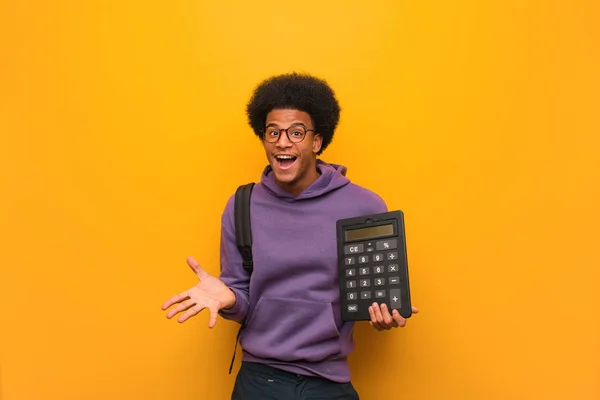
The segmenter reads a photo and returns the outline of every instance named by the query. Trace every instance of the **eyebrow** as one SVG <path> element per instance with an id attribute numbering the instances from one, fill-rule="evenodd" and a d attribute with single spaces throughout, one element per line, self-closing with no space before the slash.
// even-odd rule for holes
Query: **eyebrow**
<path id="1" fill-rule="evenodd" d="M 290 123 L 290 127 L 300 125 L 308 129 L 306 125 L 304 123 L 300 122 L 295 122 L 291 124 Z M 270 127 L 275 126 L 273 127 L 278 127 L 278 124 L 277 124 L 273 122 L 266 125 L 266 127 Z"/>

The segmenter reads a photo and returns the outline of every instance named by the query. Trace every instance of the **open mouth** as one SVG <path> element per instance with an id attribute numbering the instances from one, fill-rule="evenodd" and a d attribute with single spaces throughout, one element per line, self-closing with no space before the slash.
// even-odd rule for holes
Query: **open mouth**
<path id="1" fill-rule="evenodd" d="M 292 166 L 295 162 L 297 158 L 296 156 L 288 155 L 276 155 L 275 158 L 279 167 L 283 170 L 286 170 L 292 167 Z"/>

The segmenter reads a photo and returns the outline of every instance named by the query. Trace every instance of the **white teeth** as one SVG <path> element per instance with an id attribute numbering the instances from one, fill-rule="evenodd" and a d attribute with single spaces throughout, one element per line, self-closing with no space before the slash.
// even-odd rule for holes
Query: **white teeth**
<path id="1" fill-rule="evenodd" d="M 279 159 L 290 159 L 294 158 L 293 156 L 285 155 L 278 155 L 280 156 L 275 156 Z"/>

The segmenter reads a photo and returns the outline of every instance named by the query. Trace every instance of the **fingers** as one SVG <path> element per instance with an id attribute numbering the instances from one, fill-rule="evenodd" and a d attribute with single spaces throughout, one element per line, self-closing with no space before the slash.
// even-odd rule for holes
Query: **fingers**
<path id="1" fill-rule="evenodd" d="M 375 328 L 376 330 L 380 331 L 383 329 L 377 321 L 377 318 L 374 311 L 373 306 L 369 306 L 368 310 L 370 315 L 371 319 L 369 322 L 371 326 Z"/>
<path id="2" fill-rule="evenodd" d="M 413 306 L 412 307 L 412 313 L 417 314 L 419 311 L 417 307 Z"/>
<path id="3" fill-rule="evenodd" d="M 196 304 L 193 300 L 189 299 L 187 300 L 182 302 L 177 305 L 170 310 L 169 311 L 166 316 L 169 320 L 170 319 L 177 314 L 188 309 Z"/>
<path id="4" fill-rule="evenodd" d="M 161 307 L 163 311 L 176 304 L 166 315 L 169 320 L 176 315 L 183 312 L 178 318 L 178 322 L 182 323 L 201 312 L 204 308 L 208 308 L 210 312 L 209 327 L 213 328 L 216 324 L 218 317 L 218 311 L 221 305 L 216 300 L 207 298 L 206 294 L 202 294 L 203 290 L 199 291 L 194 288 L 178 294 L 167 300 Z M 196 274 L 201 281 L 211 276 L 206 271 L 202 269 L 198 262 L 192 257 L 188 255 L 187 260 L 188 265 Z"/>
<path id="5" fill-rule="evenodd" d="M 380 308 L 381 309 L 380 311 L 383 316 L 383 321 L 384 319 L 385 326 L 392 327 L 396 324 L 394 320 L 390 314 L 386 304 L 382 304 Z"/>
<path id="6" fill-rule="evenodd" d="M 190 267 L 198 277 L 202 280 L 208 276 L 210 275 L 203 269 L 201 267 L 197 261 L 193 258 L 193 257 L 189 256 L 187 258 L 187 262 Z"/>
<path id="7" fill-rule="evenodd" d="M 213 307 L 209 307 L 210 316 L 209 319 L 209 328 L 213 329 L 212 328 L 216 325 L 218 315 L 216 307 L 212 306 Z"/>
<path id="8" fill-rule="evenodd" d="M 402 317 L 397 309 L 394 309 L 392 313 L 393 318 L 398 327 L 404 327 L 406 324 L 406 319 Z"/>
<path id="9" fill-rule="evenodd" d="M 184 322 L 190 318 L 198 314 L 205 307 L 202 307 L 196 304 L 192 307 L 186 310 L 184 314 L 180 316 L 177 320 L 180 324 Z"/>
<path id="10" fill-rule="evenodd" d="M 402 317 L 397 309 L 393 309 L 391 315 L 386 304 L 381 304 L 380 307 L 377 303 L 373 303 L 369 308 L 369 314 L 371 318 L 370 323 L 375 329 L 379 331 L 384 330 L 388 330 L 392 328 L 400 327 L 404 327 L 406 324 L 406 319 Z"/>
<path id="11" fill-rule="evenodd" d="M 188 292 L 189 291 L 185 291 L 174 296 L 167 300 L 161 307 L 163 311 L 167 309 L 173 305 L 174 304 L 189 299 Z"/>
<path id="12" fill-rule="evenodd" d="M 384 329 L 381 325 L 383 322 L 383 317 L 381 314 L 379 307 L 376 302 L 374 304 L 369 307 L 369 312 L 371 319 L 370 321 L 372 326 L 379 331 L 383 330 Z"/>
<path id="13" fill-rule="evenodd" d="M 213 328 L 216 324 L 218 316 L 218 309 L 215 303 L 211 303 L 210 305 L 204 305 L 196 304 L 192 307 L 187 309 L 184 314 L 179 317 L 178 320 L 179 323 L 182 323 L 199 313 L 206 308 L 208 308 L 210 313 L 209 318 L 209 328 Z"/>
<path id="14" fill-rule="evenodd" d="M 180 313 L 185 312 L 177 319 L 179 323 L 182 323 L 201 312 L 203 309 L 208 308 L 210 313 L 209 322 L 209 327 L 213 328 L 216 324 L 218 317 L 218 311 L 219 309 L 217 301 L 211 301 L 199 303 L 187 296 L 187 291 L 178 295 L 174 296 L 163 305 L 163 310 L 165 310 L 174 304 L 179 303 L 169 311 L 166 316 L 169 320 Z"/>
<path id="15" fill-rule="evenodd" d="M 397 324 L 390 314 L 385 304 L 381 304 L 381 308 L 377 303 L 373 303 L 373 305 L 369 307 L 369 313 L 371 318 L 370 322 L 373 327 L 378 330 L 387 330 L 393 327 L 397 327 Z"/>

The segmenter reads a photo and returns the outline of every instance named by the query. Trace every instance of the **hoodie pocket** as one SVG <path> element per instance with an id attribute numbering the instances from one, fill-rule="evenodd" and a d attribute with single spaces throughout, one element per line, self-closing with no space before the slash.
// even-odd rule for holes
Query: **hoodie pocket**
<path id="1" fill-rule="evenodd" d="M 240 342 L 244 350 L 257 357 L 278 359 L 284 361 L 303 361 L 316 362 L 341 352 L 341 345 L 340 334 L 336 326 L 331 303 L 296 299 L 272 298 L 261 297 L 248 321 Z"/>

